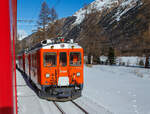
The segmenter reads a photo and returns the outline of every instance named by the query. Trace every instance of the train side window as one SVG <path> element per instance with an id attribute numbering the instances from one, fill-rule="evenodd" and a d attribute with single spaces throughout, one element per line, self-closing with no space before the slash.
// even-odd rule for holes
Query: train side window
<path id="1" fill-rule="evenodd" d="M 35 53 L 35 68 L 37 68 L 37 55 Z"/>
<path id="2" fill-rule="evenodd" d="M 32 54 L 32 68 L 34 65 L 34 57 L 33 59 L 34 56 Z"/>
<path id="3" fill-rule="evenodd" d="M 57 53 L 53 53 L 48 52 L 44 53 L 44 67 L 55 67 L 57 63 L 56 62 L 57 59 L 55 58 L 57 57 L 56 54 Z"/>
<path id="4" fill-rule="evenodd" d="M 60 66 L 66 66 L 67 64 L 67 56 L 66 52 L 60 52 L 59 61 Z"/>
<path id="5" fill-rule="evenodd" d="M 32 55 L 32 68 L 34 65 L 34 57 L 33 59 L 34 55 Z"/>
<path id="6" fill-rule="evenodd" d="M 81 53 L 79 52 L 70 52 L 70 66 L 80 66 L 81 64 Z"/>

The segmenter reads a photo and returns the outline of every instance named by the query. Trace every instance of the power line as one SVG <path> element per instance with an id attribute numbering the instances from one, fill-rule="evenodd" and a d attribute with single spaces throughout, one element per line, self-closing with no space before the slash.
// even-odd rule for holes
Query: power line
<path id="1" fill-rule="evenodd" d="M 26 23 L 31 23 L 36 22 L 36 20 L 32 20 L 31 18 L 31 20 L 23 19 L 18 19 L 17 22 Z"/>
<path id="2" fill-rule="evenodd" d="M 20 24 L 20 23 L 16 25 L 21 26 L 33 26 L 37 27 L 39 25 L 33 24 Z"/>

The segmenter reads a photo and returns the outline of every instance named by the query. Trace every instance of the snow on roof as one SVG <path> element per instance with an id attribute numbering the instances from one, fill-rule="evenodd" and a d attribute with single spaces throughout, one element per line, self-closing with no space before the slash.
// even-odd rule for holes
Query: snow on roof
<path id="1" fill-rule="evenodd" d="M 75 49 L 79 49 L 83 48 L 76 43 L 60 43 L 58 44 L 50 44 L 42 47 L 42 49 L 51 49 L 52 45 L 53 47 L 53 49 L 72 49 L 72 45 L 74 48 Z"/>

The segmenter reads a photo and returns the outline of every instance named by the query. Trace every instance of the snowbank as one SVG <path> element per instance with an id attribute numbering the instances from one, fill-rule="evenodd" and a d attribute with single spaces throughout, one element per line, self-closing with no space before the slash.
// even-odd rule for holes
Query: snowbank
<path id="1" fill-rule="evenodd" d="M 116 57 L 116 65 L 129 66 L 141 66 L 139 64 L 141 60 L 143 63 L 143 67 L 144 65 L 146 57 L 145 59 L 145 57 L 131 56 L 124 56 L 122 57 Z M 107 61 L 108 57 L 106 56 L 100 56 L 100 61 L 104 62 L 105 63 Z"/>
<path id="2" fill-rule="evenodd" d="M 142 57 L 132 56 L 130 57 L 117 57 L 116 62 L 117 65 L 119 65 L 119 63 L 124 63 L 124 65 L 129 66 L 141 66 L 139 64 L 142 59 L 144 65 L 145 61 L 145 57 Z"/>

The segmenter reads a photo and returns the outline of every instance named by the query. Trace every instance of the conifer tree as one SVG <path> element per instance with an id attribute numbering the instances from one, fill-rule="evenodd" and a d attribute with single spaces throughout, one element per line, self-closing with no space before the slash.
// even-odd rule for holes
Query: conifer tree
<path id="1" fill-rule="evenodd" d="M 45 1 L 42 3 L 41 10 L 39 16 L 39 20 L 37 21 L 38 27 L 39 29 L 40 27 L 43 32 L 43 36 L 44 38 L 42 39 L 46 39 L 46 25 L 48 25 L 48 24 L 51 20 L 51 13 L 50 9 Z"/>
<path id="2" fill-rule="evenodd" d="M 109 64 L 111 65 L 115 64 L 115 55 L 114 48 L 110 47 L 109 49 L 108 58 Z"/>
<path id="3" fill-rule="evenodd" d="M 54 20 L 58 19 L 58 16 L 55 9 L 53 8 L 52 7 L 50 11 L 51 15 L 51 21 L 54 22 Z"/>

